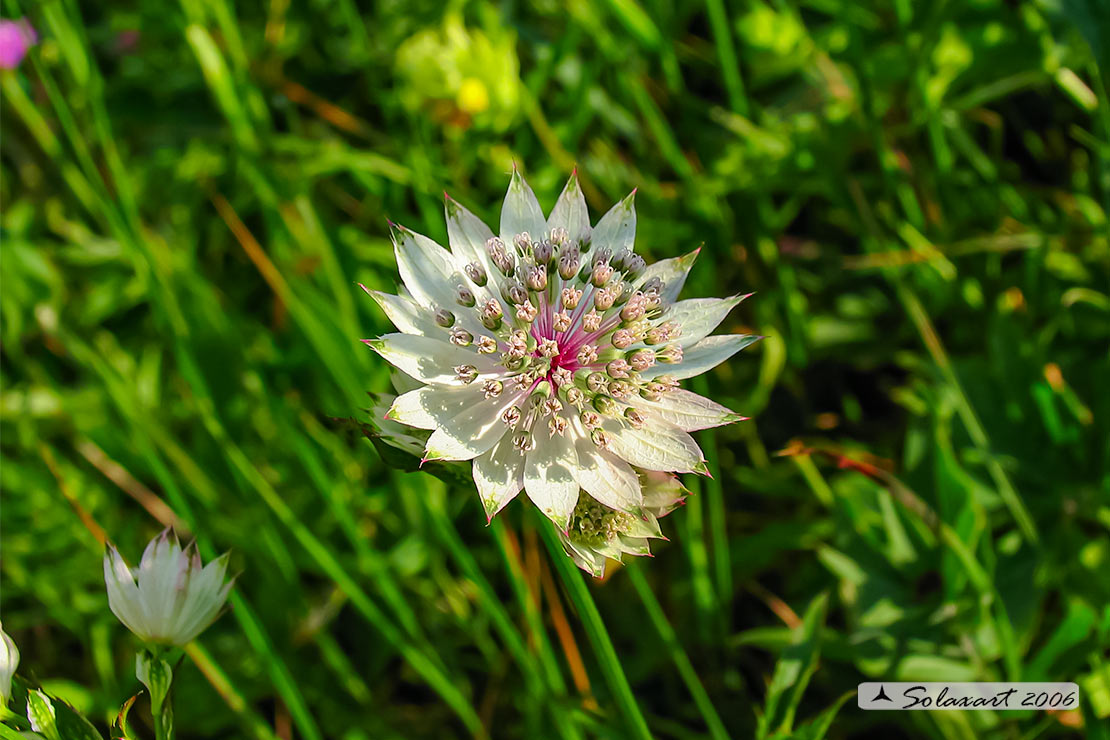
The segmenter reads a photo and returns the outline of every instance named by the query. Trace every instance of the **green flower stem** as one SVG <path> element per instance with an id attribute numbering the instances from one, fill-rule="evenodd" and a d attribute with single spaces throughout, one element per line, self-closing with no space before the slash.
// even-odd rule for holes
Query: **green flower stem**
<path id="1" fill-rule="evenodd" d="M 169 663 L 163 659 L 157 649 L 148 648 L 141 651 L 136 658 L 136 677 L 149 691 L 156 740 L 172 740 L 174 736 L 172 701 L 170 694 L 174 674 Z"/>
<path id="2" fill-rule="evenodd" d="M 683 681 L 686 685 L 714 740 L 727 740 L 729 734 L 714 707 L 712 702 L 680 642 L 674 629 L 667 619 L 663 609 L 637 563 L 625 567 L 625 572 L 644 605 L 647 614 L 670 655 Z"/>
<path id="3" fill-rule="evenodd" d="M 636 701 L 600 614 L 584 581 L 584 577 L 572 560 L 567 557 L 551 524 L 539 511 L 533 508 L 532 513 L 536 520 L 536 524 L 550 553 L 552 562 L 565 586 L 595 652 L 595 657 L 604 675 L 616 702 L 627 723 L 630 737 L 651 740 L 652 736 L 645 719 Z"/>

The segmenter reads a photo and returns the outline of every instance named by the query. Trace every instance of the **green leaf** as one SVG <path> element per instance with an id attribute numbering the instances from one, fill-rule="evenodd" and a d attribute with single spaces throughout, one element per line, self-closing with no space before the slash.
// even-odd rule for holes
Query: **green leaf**
<path id="1" fill-rule="evenodd" d="M 168 695 L 173 679 L 173 672 L 169 663 L 147 650 L 143 650 L 136 657 L 136 677 L 150 692 L 152 703 L 161 704 Z"/>
<path id="2" fill-rule="evenodd" d="M 764 713 L 759 722 L 758 737 L 763 738 L 782 732 L 790 733 L 795 714 L 809 680 L 815 671 L 820 650 L 820 641 L 828 606 L 828 593 L 822 593 L 811 602 L 804 615 L 801 624 L 793 630 L 792 644 L 784 650 L 777 663 L 766 697 Z"/>
<path id="3" fill-rule="evenodd" d="M 128 715 L 134 704 L 140 695 L 136 694 L 126 700 L 120 708 L 116 718 L 113 724 L 113 729 L 119 736 L 119 740 L 134 740 L 133 736 L 131 735 L 127 725 L 127 721 Z"/>
<path id="4" fill-rule="evenodd" d="M 1032 681 L 1048 681 L 1052 675 L 1051 669 L 1058 658 L 1066 651 L 1087 639 L 1095 625 L 1096 614 L 1090 606 L 1080 600 L 1073 600 L 1068 604 L 1066 613 L 1063 619 L 1023 672 L 1023 680 Z M 1059 680 L 1067 680 L 1067 676 L 1059 676 Z"/>
<path id="5" fill-rule="evenodd" d="M 815 717 L 809 720 L 795 731 L 790 737 L 794 740 L 822 740 L 845 702 L 856 696 L 856 691 L 852 690 L 843 694 L 831 705 Z"/>
<path id="6" fill-rule="evenodd" d="M 103 740 L 102 736 L 88 720 L 65 702 L 55 698 L 54 703 L 58 733 L 66 740 Z"/>
<path id="7" fill-rule="evenodd" d="M 157 740 L 165 740 L 173 737 L 173 722 L 172 701 L 169 696 L 173 679 L 173 671 L 169 663 L 149 650 L 143 650 L 136 657 L 136 676 L 149 690 Z"/>
<path id="8" fill-rule="evenodd" d="M 29 690 L 27 700 L 27 715 L 33 730 L 43 735 L 49 740 L 62 740 L 57 726 L 56 713 L 52 700 L 46 694 L 39 690 Z"/>

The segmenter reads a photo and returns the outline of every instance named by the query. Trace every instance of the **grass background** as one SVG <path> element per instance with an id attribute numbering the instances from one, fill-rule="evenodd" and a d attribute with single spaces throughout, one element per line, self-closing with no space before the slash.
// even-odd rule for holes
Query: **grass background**
<path id="1" fill-rule="evenodd" d="M 0 412 L 3 624 L 23 652 L 22 674 L 85 711 L 103 727 L 137 687 L 131 664 L 135 642 L 108 611 L 100 564 L 104 536 L 132 557 L 167 522 L 194 534 L 206 558 L 230 548 L 239 577 L 231 610 L 191 647 L 176 684 L 180 738 L 645 737 L 1105 737 L 1110 710 L 1110 358 L 1110 131 L 1108 11 L 1096 0 L 934 2 L 809 0 L 438 3 L 258 0 L 3 1 L 5 17 L 28 16 L 41 40 L 18 70 L 2 72 Z M 671 542 L 597 583 L 550 557 L 525 505 L 513 505 L 488 529 L 471 486 L 391 468 L 344 417 L 366 421 L 367 392 L 389 390 L 388 368 L 356 340 L 388 331 L 386 319 L 354 284 L 390 290 L 397 282 L 385 217 L 443 241 L 443 190 L 494 224 L 514 160 L 548 208 L 576 164 L 594 217 L 637 186 L 638 250 L 656 260 L 704 246 L 686 297 L 756 291 L 722 327 L 767 338 L 691 385 L 755 420 L 699 434 L 715 478 L 686 481 L 697 495 L 663 524 Z M 1078 680 L 1083 710 L 1069 713 L 860 713 L 853 704 L 855 683 L 873 680 Z M 144 734 L 145 699 L 131 719 Z"/>

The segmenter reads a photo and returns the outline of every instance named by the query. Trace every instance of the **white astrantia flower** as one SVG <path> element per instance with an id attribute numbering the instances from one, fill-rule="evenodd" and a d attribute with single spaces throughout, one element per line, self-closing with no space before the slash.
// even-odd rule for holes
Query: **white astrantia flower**
<path id="1" fill-rule="evenodd" d="M 194 544 L 182 549 L 175 535 L 167 528 L 149 543 L 137 568 L 129 568 L 114 546 L 110 546 L 104 560 L 104 573 L 111 610 L 123 624 L 144 642 L 182 647 L 194 639 L 218 617 L 228 596 L 232 583 L 226 576 L 228 553 L 203 566 Z"/>
<path id="2" fill-rule="evenodd" d="M 400 225 L 393 228 L 395 253 L 404 288 L 399 296 L 368 290 L 400 332 L 365 342 L 401 371 L 425 385 L 397 397 L 386 418 L 432 432 L 424 450 L 424 460 L 473 460 L 473 477 L 489 519 L 523 489 L 564 535 L 569 532 L 582 491 L 600 505 L 648 521 L 638 470 L 706 473 L 706 461 L 689 432 L 741 420 L 740 416 L 713 401 L 680 388 L 679 381 L 707 371 L 759 338 L 747 335 L 708 336 L 744 297 L 675 301 L 698 252 L 649 265 L 633 251 L 636 219 L 632 194 L 616 205 L 592 228 L 576 176 L 572 176 L 547 219 L 531 189 L 514 168 L 496 235 L 470 212 L 448 197 L 446 211 L 450 251 Z"/>
<path id="3" fill-rule="evenodd" d="M 8 634 L 4 632 L 0 623 L 0 707 L 5 706 L 11 697 L 11 682 L 20 661 L 20 654 L 14 642 Z"/>

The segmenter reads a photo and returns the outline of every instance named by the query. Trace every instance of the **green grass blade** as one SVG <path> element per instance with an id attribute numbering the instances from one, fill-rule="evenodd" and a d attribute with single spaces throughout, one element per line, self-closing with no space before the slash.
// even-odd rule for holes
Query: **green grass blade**
<path id="1" fill-rule="evenodd" d="M 711 736 L 717 740 L 722 740 L 730 737 L 702 683 L 679 640 L 674 628 L 670 625 L 657 598 L 642 571 L 642 565 L 635 563 L 627 566 L 624 570 L 643 604 L 649 618 L 659 635 L 706 724 Z"/>
<path id="2" fill-rule="evenodd" d="M 532 510 L 536 523 L 550 554 L 553 565 L 565 587 L 594 651 L 595 657 L 609 686 L 618 709 L 624 717 L 630 738 L 650 739 L 652 735 L 632 691 L 601 616 L 585 583 L 585 577 L 565 553 L 551 524 L 537 511 Z"/>

